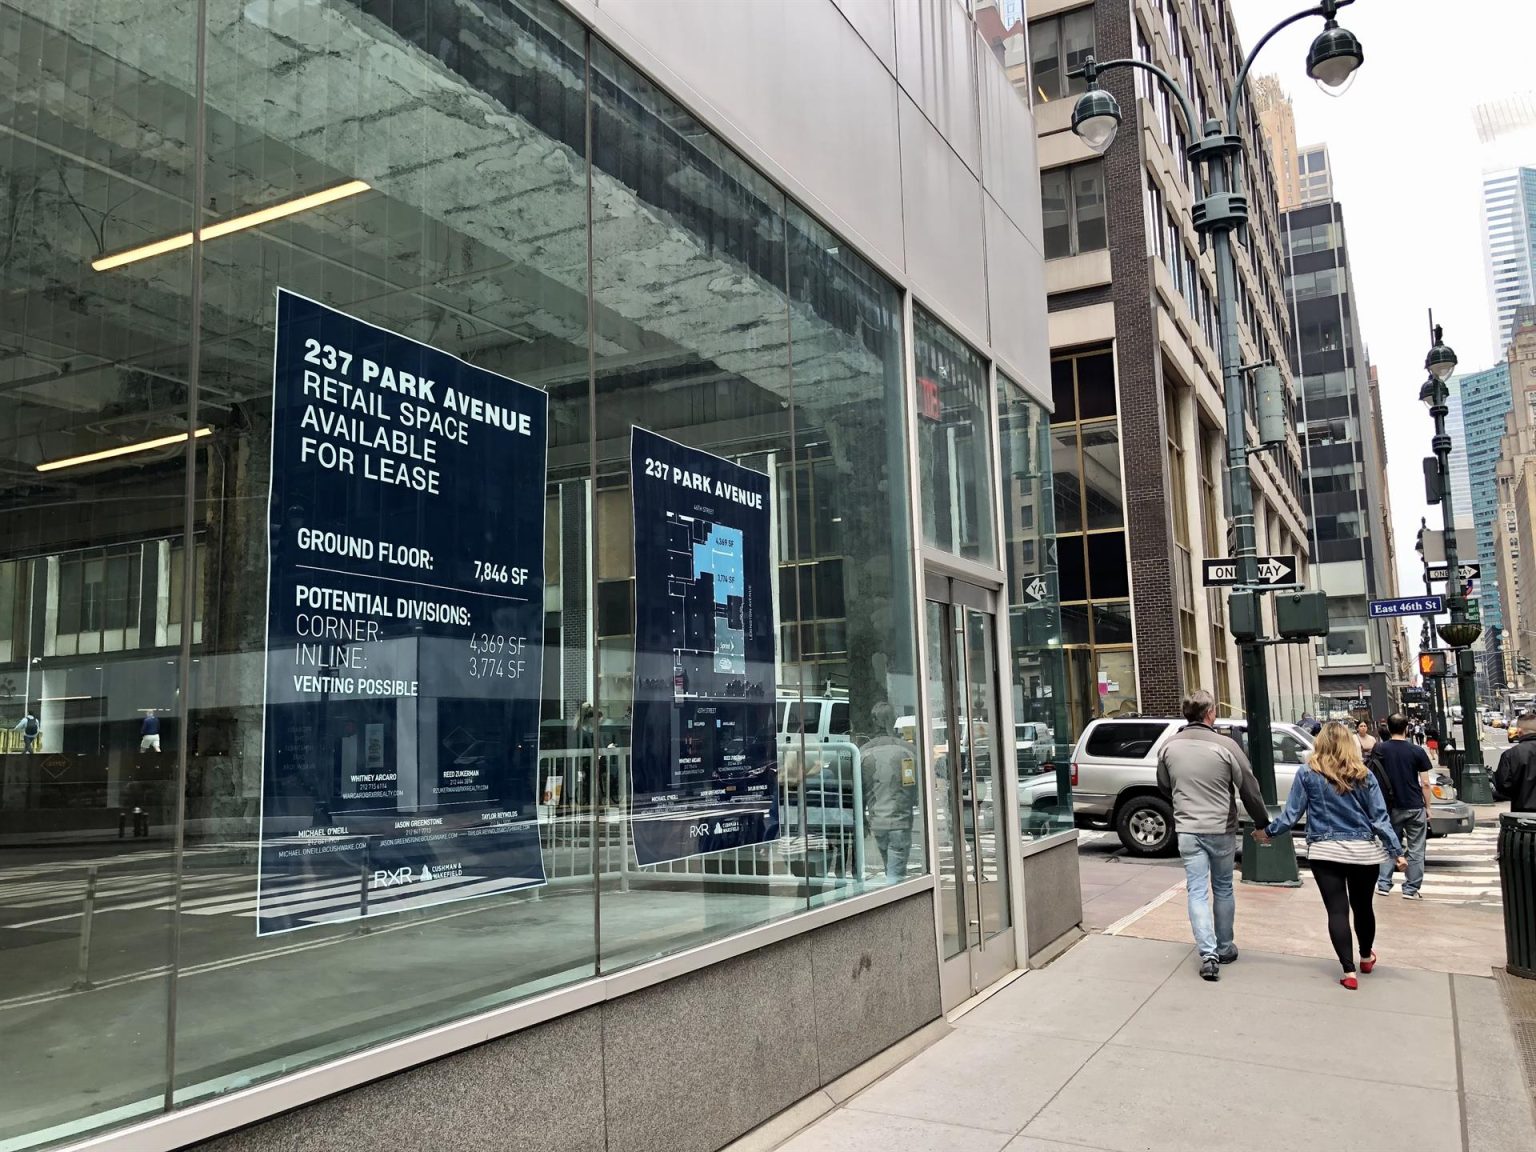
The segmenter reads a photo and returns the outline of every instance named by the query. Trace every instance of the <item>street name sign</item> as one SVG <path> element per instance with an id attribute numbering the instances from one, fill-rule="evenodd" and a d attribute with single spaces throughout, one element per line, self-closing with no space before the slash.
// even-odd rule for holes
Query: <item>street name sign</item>
<path id="1" fill-rule="evenodd" d="M 1474 563 L 1463 563 L 1458 565 L 1458 571 L 1462 581 L 1479 580 L 1481 576 L 1480 564 Z M 1448 566 L 1444 563 L 1428 565 L 1428 578 L 1432 581 L 1446 581 L 1448 573 Z"/>
<path id="2" fill-rule="evenodd" d="M 1262 556 L 1257 558 L 1257 585 L 1285 586 L 1297 584 L 1298 563 L 1295 555 L 1285 556 Z M 1238 560 L 1231 558 L 1203 559 L 1203 585 L 1209 587 L 1238 585 Z"/>
<path id="3" fill-rule="evenodd" d="M 1369 604 L 1369 616 L 1374 619 L 1388 617 L 1438 614 L 1444 611 L 1443 597 L 1437 596 L 1424 596 L 1424 597 L 1383 600 L 1372 600 Z"/>

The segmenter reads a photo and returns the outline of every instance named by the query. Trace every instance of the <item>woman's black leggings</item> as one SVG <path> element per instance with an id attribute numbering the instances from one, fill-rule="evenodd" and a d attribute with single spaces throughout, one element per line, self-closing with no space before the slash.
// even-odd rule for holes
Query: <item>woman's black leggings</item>
<path id="1" fill-rule="evenodd" d="M 1355 933 L 1358 937 L 1359 952 L 1362 957 L 1370 957 L 1373 948 L 1376 927 L 1372 903 L 1378 876 L 1378 866 L 1366 864 L 1346 864 L 1323 860 L 1313 860 L 1310 869 L 1328 913 L 1329 936 L 1344 971 L 1349 974 L 1356 970 L 1350 926 L 1350 912 L 1353 911 Z"/>

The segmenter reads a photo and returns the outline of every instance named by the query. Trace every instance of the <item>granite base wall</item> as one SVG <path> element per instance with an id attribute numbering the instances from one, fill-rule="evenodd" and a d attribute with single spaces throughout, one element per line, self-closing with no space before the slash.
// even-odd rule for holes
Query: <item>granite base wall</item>
<path id="1" fill-rule="evenodd" d="M 397 1074 L 194 1146 L 200 1152 L 344 1152 L 500 1148 L 529 1152 L 713 1152 L 941 1015 L 931 893 L 923 893 L 667 982 Z"/>
<path id="2" fill-rule="evenodd" d="M 1027 940 L 1031 954 L 1038 954 L 1063 935 L 1081 924 L 1083 913 L 1079 868 L 1078 845 L 1076 839 L 1067 839 L 1057 846 L 1024 858 L 1022 864 Z"/>

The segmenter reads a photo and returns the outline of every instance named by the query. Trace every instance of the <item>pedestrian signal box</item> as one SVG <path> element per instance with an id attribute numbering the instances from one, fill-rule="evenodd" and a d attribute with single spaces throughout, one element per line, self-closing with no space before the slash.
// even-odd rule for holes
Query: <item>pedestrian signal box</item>
<path id="1" fill-rule="evenodd" d="M 1446 654 L 1442 651 L 1426 651 L 1420 653 L 1418 658 L 1420 675 L 1424 677 L 1445 677 L 1447 670 Z"/>

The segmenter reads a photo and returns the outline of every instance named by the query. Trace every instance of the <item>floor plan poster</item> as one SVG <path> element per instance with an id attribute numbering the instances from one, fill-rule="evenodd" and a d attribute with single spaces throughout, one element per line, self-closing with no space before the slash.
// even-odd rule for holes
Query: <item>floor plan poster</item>
<path id="1" fill-rule="evenodd" d="M 508 892 L 544 882 L 538 822 L 547 394 L 289 292 L 278 293 L 272 427 L 268 628 L 257 932 L 269 934 Z"/>
<path id="2" fill-rule="evenodd" d="M 776 659 L 771 572 L 771 490 L 768 476 L 634 427 L 631 465 L 634 515 L 636 644 L 632 725 L 632 820 L 637 859 L 643 865 L 763 842 L 779 836 L 775 727 Z"/>

